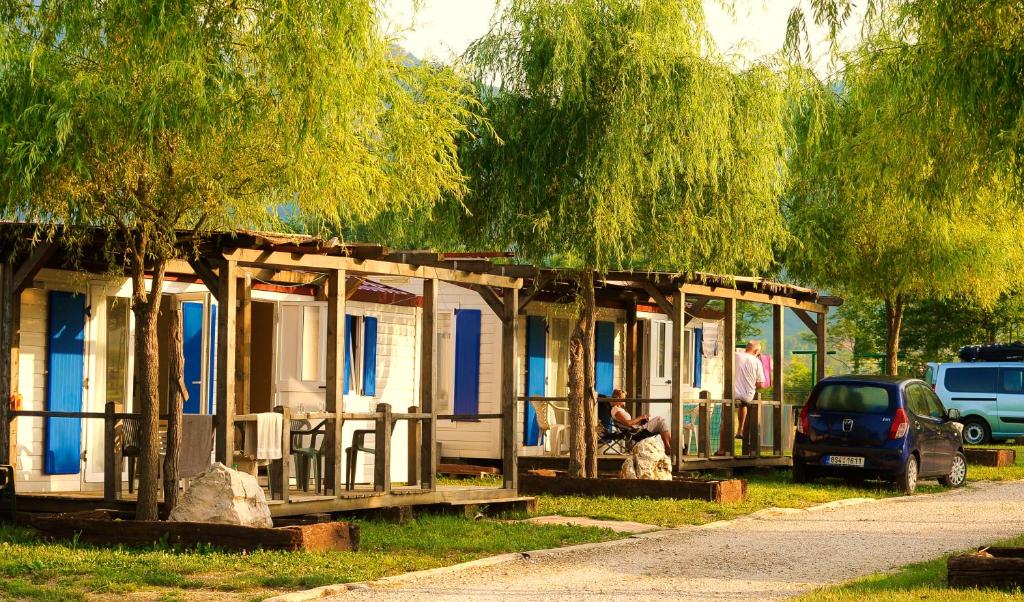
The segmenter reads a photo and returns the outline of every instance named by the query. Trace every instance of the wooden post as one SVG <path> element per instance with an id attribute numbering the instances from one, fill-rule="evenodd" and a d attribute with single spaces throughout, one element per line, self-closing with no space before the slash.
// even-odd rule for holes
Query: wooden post
<path id="1" fill-rule="evenodd" d="M 115 406 L 114 402 L 106 402 L 104 413 L 104 502 L 114 502 L 119 498 L 120 473 L 120 464 L 118 460 L 116 449 L 116 431 Z"/>
<path id="2" fill-rule="evenodd" d="M 437 302 L 439 283 L 437 279 L 423 279 L 423 298 L 420 345 L 420 412 L 431 417 L 422 425 L 420 441 L 421 448 L 420 457 L 420 480 L 422 489 L 435 491 L 437 487 L 436 480 L 436 422 L 435 391 L 436 358 L 435 353 L 437 330 Z"/>
<path id="3" fill-rule="evenodd" d="M 711 457 L 712 453 L 710 449 L 711 431 L 710 419 L 713 412 L 713 407 L 710 402 L 710 397 L 704 390 L 700 394 L 701 401 L 699 407 L 699 427 L 698 436 L 699 456 L 706 459 Z"/>
<path id="4" fill-rule="evenodd" d="M 724 302 L 724 331 L 720 338 L 722 342 L 724 357 L 723 399 L 730 400 L 735 399 L 735 380 L 736 334 L 736 299 L 726 298 Z M 734 438 L 735 434 L 733 417 L 734 409 L 734 403 L 730 403 L 722 405 L 722 416 L 720 436 L 720 447 L 726 451 L 730 457 L 735 454 Z"/>
<path id="5" fill-rule="evenodd" d="M 291 451 L 291 421 L 290 408 L 283 406 L 275 406 L 274 411 L 282 414 L 282 459 L 273 463 L 274 467 L 271 478 L 276 477 L 277 483 L 271 483 L 272 498 L 288 502 L 290 498 Z"/>
<path id="6" fill-rule="evenodd" d="M 251 276 L 247 274 L 243 277 L 238 279 L 238 297 L 239 301 L 238 316 L 238 336 L 236 362 L 236 397 L 239 413 L 249 414 L 251 405 L 250 377 L 251 369 L 252 330 L 252 319 Z"/>
<path id="7" fill-rule="evenodd" d="M 375 431 L 374 476 L 374 491 L 389 493 L 391 489 L 391 478 L 390 463 L 391 455 L 391 435 L 393 422 L 391 405 L 386 403 L 381 403 L 376 406 L 376 412 L 383 415 L 376 420 Z"/>
<path id="8" fill-rule="evenodd" d="M 827 337 L 827 312 L 818 314 L 815 331 L 816 337 L 816 345 L 817 351 L 816 356 L 817 380 L 819 381 L 825 378 L 826 374 L 826 369 L 827 347 L 826 343 Z"/>
<path id="9" fill-rule="evenodd" d="M 236 284 L 237 266 L 235 261 L 225 260 L 220 270 L 219 279 L 220 290 L 218 297 L 220 304 L 218 319 L 216 427 L 216 460 L 230 467 L 234 450 L 235 381 L 237 288 Z"/>
<path id="10" fill-rule="evenodd" d="M 10 412 L 11 401 L 16 390 L 14 382 L 17 376 L 13 358 L 15 351 L 15 299 L 17 295 L 13 289 L 13 266 L 10 262 L 0 265 L 0 463 L 13 463 L 11 437 L 12 422 Z"/>
<path id="11" fill-rule="evenodd" d="M 760 427 L 761 407 L 760 400 L 755 400 L 755 402 L 749 405 L 743 441 L 744 444 L 743 455 L 753 455 L 755 458 L 760 456 Z"/>
<path id="12" fill-rule="evenodd" d="M 345 330 L 346 326 L 345 311 L 346 301 L 345 292 L 346 274 L 344 270 L 332 270 L 327 277 L 328 299 L 326 369 L 326 411 L 335 414 L 334 419 L 327 422 L 324 445 L 325 449 L 324 488 L 326 495 L 340 496 L 343 490 L 342 485 L 343 472 L 342 465 L 344 445 L 342 438 L 343 421 L 341 415 L 344 411 L 344 384 Z"/>
<path id="13" fill-rule="evenodd" d="M 685 372 L 686 360 L 683 347 L 685 319 L 685 294 L 680 287 L 673 296 L 671 320 L 672 324 L 671 397 L 671 428 L 672 440 L 671 461 L 678 470 L 681 466 L 683 461 L 682 447 L 683 439 L 682 431 L 683 419 L 682 389 L 685 383 Z"/>
<path id="14" fill-rule="evenodd" d="M 501 380 L 502 438 L 502 471 L 504 488 L 518 490 L 517 430 L 515 371 L 516 344 L 518 312 L 518 289 L 507 288 L 503 290 L 504 312 L 502 323 Z"/>
<path id="15" fill-rule="evenodd" d="M 623 365 L 623 369 L 625 377 L 624 384 L 628 397 L 638 398 L 642 396 L 637 389 L 636 371 L 637 333 L 637 310 L 635 298 L 631 298 L 626 301 L 625 316 L 625 355 Z M 635 415 L 637 409 L 633 406 L 629 411 Z"/>
<path id="16" fill-rule="evenodd" d="M 781 456 L 783 452 L 783 444 L 782 416 L 784 404 L 784 370 L 785 350 L 784 339 L 785 335 L 784 324 L 785 307 L 781 305 L 774 305 L 773 310 L 773 372 L 772 376 L 773 390 L 773 398 L 777 402 L 773 410 L 773 451 L 775 456 Z"/>
<path id="17" fill-rule="evenodd" d="M 420 482 L 420 472 L 421 468 L 420 459 L 420 443 L 422 427 L 422 421 L 418 420 L 410 420 L 408 424 L 407 449 L 408 459 L 407 463 L 408 471 L 407 484 L 411 486 L 418 486 Z M 416 406 L 410 406 L 407 411 L 411 414 L 419 413 L 419 408 Z"/>

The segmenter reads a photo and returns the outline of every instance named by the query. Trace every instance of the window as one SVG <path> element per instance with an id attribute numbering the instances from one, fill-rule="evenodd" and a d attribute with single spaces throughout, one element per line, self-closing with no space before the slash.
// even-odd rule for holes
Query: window
<path id="1" fill-rule="evenodd" d="M 106 298 L 107 310 L 107 315 L 105 337 L 105 385 L 106 401 L 115 403 L 118 411 L 124 411 L 127 397 L 128 378 L 129 318 L 129 299 L 110 296 Z"/>
<path id="2" fill-rule="evenodd" d="M 550 381 L 552 385 L 549 389 L 551 395 L 558 397 L 564 397 L 568 395 L 568 375 L 569 355 L 568 344 L 570 333 L 568 320 L 563 318 L 553 318 L 549 320 L 550 336 L 550 355 L 552 363 Z"/>
<path id="3" fill-rule="evenodd" d="M 978 393 L 994 393 L 996 389 L 997 368 L 992 367 L 988 368 L 973 367 L 969 368 L 951 368 L 947 369 L 944 380 L 945 388 L 951 392 Z"/>
<path id="4" fill-rule="evenodd" d="M 924 380 L 930 385 L 935 385 L 935 371 L 934 366 L 928 365 L 926 369 Z"/>
<path id="5" fill-rule="evenodd" d="M 879 386 L 870 385 L 842 384 L 838 383 L 827 385 L 821 388 L 816 399 L 815 408 L 818 410 L 844 412 L 875 413 L 884 413 L 888 411 L 890 406 L 889 390 Z"/>
<path id="6" fill-rule="evenodd" d="M 321 321 L 322 308 L 318 305 L 305 305 L 302 310 L 302 340 L 301 379 L 305 381 L 315 381 L 319 382 L 325 380 L 324 371 L 323 342 Z"/>
<path id="7" fill-rule="evenodd" d="M 1000 368 L 999 388 L 1000 392 L 1004 393 L 1019 394 L 1024 394 L 1024 369 L 1018 368 Z"/>
<path id="8" fill-rule="evenodd" d="M 912 385 L 907 387 L 905 391 L 908 409 L 915 415 L 925 417 L 930 416 L 930 412 L 926 390 L 918 385 Z"/>
<path id="9" fill-rule="evenodd" d="M 665 378 L 666 374 L 667 331 L 667 322 L 658 322 L 657 331 L 657 374 L 658 378 Z"/>
<path id="10" fill-rule="evenodd" d="M 943 418 L 945 415 L 945 409 L 937 395 L 927 387 L 920 387 L 923 391 L 928 403 L 929 415 L 934 418 L 939 419 Z"/>
<path id="11" fill-rule="evenodd" d="M 344 378 L 344 392 L 373 397 L 376 393 L 377 318 L 368 316 L 346 315 L 345 353 L 344 364 L 345 373 Z"/>

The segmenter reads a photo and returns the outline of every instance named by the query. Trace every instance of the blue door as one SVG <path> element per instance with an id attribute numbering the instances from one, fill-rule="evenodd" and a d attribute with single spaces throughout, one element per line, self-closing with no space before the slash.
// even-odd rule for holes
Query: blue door
<path id="1" fill-rule="evenodd" d="M 527 353 L 526 376 L 526 392 L 528 396 L 546 396 L 546 348 L 547 326 L 545 318 L 536 316 L 528 316 L 527 321 L 526 344 Z M 540 431 L 534 408 L 530 403 L 526 403 L 524 414 L 525 419 L 523 444 L 529 446 L 535 446 L 540 444 Z"/>
<path id="2" fill-rule="evenodd" d="M 479 413 L 479 385 L 481 326 L 481 311 L 473 309 L 458 309 L 455 315 L 455 360 L 453 402 L 455 414 L 474 415 Z"/>
<path id="3" fill-rule="evenodd" d="M 84 348 L 84 334 L 86 315 L 86 300 L 84 295 L 57 291 L 50 291 L 49 296 L 47 351 L 46 407 L 48 411 L 83 412 Z M 80 470 L 82 422 L 80 418 L 46 418 L 44 425 L 45 452 L 44 467 L 45 474 L 78 474 Z"/>
<path id="4" fill-rule="evenodd" d="M 595 388 L 598 394 L 608 397 L 612 395 L 614 384 L 614 322 L 597 321 L 596 325 L 595 340 Z"/>
<path id="5" fill-rule="evenodd" d="M 203 329 L 204 303 L 197 301 L 182 302 L 183 341 L 184 367 L 183 371 L 188 397 L 183 406 L 183 413 L 199 414 L 203 387 Z"/>

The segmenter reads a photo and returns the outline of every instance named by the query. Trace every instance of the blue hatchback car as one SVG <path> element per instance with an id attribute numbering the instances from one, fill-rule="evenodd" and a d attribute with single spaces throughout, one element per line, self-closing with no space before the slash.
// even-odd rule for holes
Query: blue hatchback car
<path id="1" fill-rule="evenodd" d="M 920 478 L 937 478 L 944 486 L 959 487 L 966 482 L 967 468 L 960 425 L 953 421 L 960 416 L 955 409 L 947 412 L 939 399 L 927 384 L 920 380 L 881 376 L 839 376 L 827 378 L 818 383 L 801 411 L 793 451 L 793 477 L 795 482 L 807 482 L 818 476 L 836 476 L 857 479 L 872 477 L 893 480 L 904 493 L 913 493 Z"/>

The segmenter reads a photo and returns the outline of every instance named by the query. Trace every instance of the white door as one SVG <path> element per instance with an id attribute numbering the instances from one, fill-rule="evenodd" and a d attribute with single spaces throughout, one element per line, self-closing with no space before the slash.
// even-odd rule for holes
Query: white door
<path id="1" fill-rule="evenodd" d="M 672 357 L 672 322 L 667 318 L 654 318 L 649 321 L 648 353 L 649 361 L 648 389 L 647 396 L 653 399 L 670 399 L 672 395 L 672 379 L 671 375 Z M 660 416 L 669 423 L 671 419 L 671 405 L 666 403 L 648 404 L 647 413 L 652 416 Z"/>
<path id="2" fill-rule="evenodd" d="M 278 310 L 277 336 L 279 343 L 277 362 L 277 389 L 279 396 L 278 403 L 288 406 L 297 411 L 315 411 L 324 409 L 326 398 L 326 328 L 327 310 L 325 302 L 280 302 Z"/>

